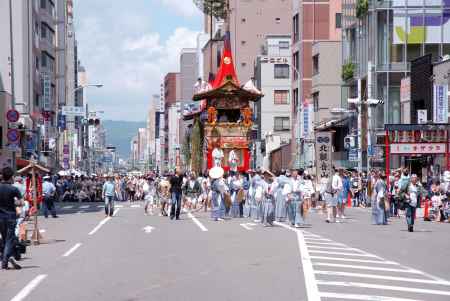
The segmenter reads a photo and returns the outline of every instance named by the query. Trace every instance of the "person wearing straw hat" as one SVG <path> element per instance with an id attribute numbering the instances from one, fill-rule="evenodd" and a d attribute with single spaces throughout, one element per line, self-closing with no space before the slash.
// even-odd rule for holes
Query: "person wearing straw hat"
<path id="1" fill-rule="evenodd" d="M 212 219 L 216 221 L 220 221 L 224 220 L 225 210 L 224 196 L 225 188 L 225 184 L 223 180 L 224 171 L 223 168 L 217 166 L 212 168 L 211 168 L 209 172 L 209 176 L 211 180 L 211 215 Z"/>
<path id="2" fill-rule="evenodd" d="M 275 219 L 275 199 L 274 197 L 278 188 L 277 183 L 275 180 L 275 175 L 268 170 L 265 170 L 263 173 L 264 178 L 263 179 L 263 183 L 262 187 L 263 191 L 262 202 L 262 214 L 261 223 L 265 226 L 272 226 Z"/>

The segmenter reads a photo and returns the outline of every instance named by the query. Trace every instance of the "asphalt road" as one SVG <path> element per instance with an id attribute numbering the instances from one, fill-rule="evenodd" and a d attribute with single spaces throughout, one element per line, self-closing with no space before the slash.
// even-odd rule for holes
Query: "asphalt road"
<path id="1" fill-rule="evenodd" d="M 450 242 L 449 237 L 450 225 L 419 221 L 414 233 L 407 232 L 404 219 L 394 219 L 389 226 L 370 226 L 370 212 L 363 209 L 348 210 L 348 219 L 336 224 L 326 224 L 322 214 L 314 212 L 309 215 L 310 228 L 297 230 L 278 223 L 275 227 L 264 227 L 246 219 L 235 219 L 222 222 L 212 222 L 204 212 L 184 213 L 178 222 L 157 215 L 144 217 L 142 203 L 121 203 L 113 218 L 105 218 L 101 204 L 63 204 L 59 206 L 59 219 L 41 219 L 44 241 L 43 245 L 30 247 L 20 271 L 0 271 L 0 300 L 109 300 L 196 300 L 265 300 L 388 300 L 393 301 L 430 300 L 450 300 Z"/>

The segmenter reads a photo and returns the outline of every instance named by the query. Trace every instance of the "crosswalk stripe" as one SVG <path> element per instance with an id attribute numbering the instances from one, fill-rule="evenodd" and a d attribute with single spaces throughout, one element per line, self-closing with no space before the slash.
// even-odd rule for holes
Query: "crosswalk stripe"
<path id="1" fill-rule="evenodd" d="M 434 290 L 409 287 L 405 287 L 386 285 L 382 285 L 366 283 L 354 282 L 327 281 L 318 280 L 316 284 L 321 285 L 335 286 L 352 287 L 378 289 L 396 291 L 402 291 L 412 293 L 430 294 L 437 295 L 443 295 L 450 296 L 450 291 Z"/>
<path id="2" fill-rule="evenodd" d="M 121 205 L 115 205 L 116 208 L 123 208 L 125 206 Z M 102 207 L 103 207 L 103 206 L 102 205 Z"/>
<path id="3" fill-rule="evenodd" d="M 310 241 L 326 241 L 331 242 L 331 240 L 330 239 L 320 238 L 310 238 L 306 237 L 304 238 L 307 244 Z"/>
<path id="4" fill-rule="evenodd" d="M 368 263 L 383 264 L 394 265 L 398 265 L 398 263 L 397 263 L 389 261 L 367 260 L 363 259 L 342 258 L 344 257 L 337 258 L 339 257 L 316 256 L 310 256 L 311 259 L 321 259 L 333 261 L 344 261 L 353 262 Z"/>
<path id="5" fill-rule="evenodd" d="M 371 295 L 353 294 L 334 293 L 328 292 L 323 292 L 319 294 L 323 298 L 332 298 L 336 299 L 353 300 L 374 301 L 423 301 L 421 300 L 392 297 L 382 296 Z"/>
<path id="6" fill-rule="evenodd" d="M 411 278 L 399 277 L 383 275 L 366 274 L 360 273 L 340 272 L 334 271 L 327 271 L 322 270 L 318 271 L 315 271 L 315 274 L 323 275 L 338 276 L 356 277 L 376 279 L 387 280 L 399 281 L 410 282 L 433 284 L 450 286 L 450 282 L 446 282 L 431 280 L 415 278 Z"/>
<path id="7" fill-rule="evenodd" d="M 317 246 L 313 246 L 311 245 L 307 247 L 310 248 L 318 249 L 333 250 L 342 250 L 353 251 L 358 250 L 353 248 L 347 247 L 339 247 Z"/>
<path id="8" fill-rule="evenodd" d="M 140 205 L 132 205 L 129 207 L 134 208 L 139 208 L 142 206 Z"/>
<path id="9" fill-rule="evenodd" d="M 371 270 L 378 271 L 382 271 L 399 272 L 404 273 L 419 274 L 423 274 L 422 272 L 414 270 L 402 269 L 387 268 L 381 267 L 366 266 L 352 265 L 344 264 L 324 263 L 313 263 L 313 265 L 317 266 L 338 267 L 347 268 L 358 269 Z"/>
<path id="10" fill-rule="evenodd" d="M 104 205 L 98 205 L 97 208 L 104 208 Z"/>
<path id="11" fill-rule="evenodd" d="M 335 255 L 344 255 L 353 256 L 364 257 L 368 257 L 377 258 L 377 256 L 376 255 L 368 254 L 352 253 L 338 252 L 330 251 L 326 251 L 310 250 L 310 253 L 330 254 Z"/>
<path id="12" fill-rule="evenodd" d="M 346 246 L 345 244 L 332 242 L 307 242 L 308 247 L 309 246 L 316 245 L 322 245 L 339 246 Z"/>
<path id="13" fill-rule="evenodd" d="M 87 209 L 91 206 L 87 205 L 83 205 L 85 206 L 81 206 L 78 208 L 83 209 Z"/>
<path id="14" fill-rule="evenodd" d="M 65 206 L 63 207 L 61 208 L 63 209 L 71 209 L 75 206 Z"/>

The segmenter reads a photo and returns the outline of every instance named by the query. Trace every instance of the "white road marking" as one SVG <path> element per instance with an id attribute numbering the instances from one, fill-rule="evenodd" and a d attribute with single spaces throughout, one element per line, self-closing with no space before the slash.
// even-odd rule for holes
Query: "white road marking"
<path id="1" fill-rule="evenodd" d="M 354 262 L 369 263 L 382 264 L 395 265 L 399 265 L 398 263 L 390 261 L 385 261 L 369 260 L 359 259 L 345 258 L 339 257 L 341 258 L 336 257 L 318 256 L 310 256 L 310 258 L 315 259 L 321 259 L 333 261 L 345 261 Z"/>
<path id="2" fill-rule="evenodd" d="M 192 219 L 193 222 L 204 232 L 208 231 L 208 230 L 194 215 L 190 212 L 187 213 L 187 214 L 190 219 Z"/>
<path id="3" fill-rule="evenodd" d="M 450 286 L 450 282 L 444 281 L 444 282 L 432 280 L 423 279 L 415 278 L 410 278 L 382 275 L 367 274 L 359 273 L 342 272 L 330 271 L 325 271 L 321 270 L 319 271 L 315 271 L 315 274 L 335 276 L 359 277 L 363 278 L 380 279 L 385 280 L 402 281 L 407 282 L 424 283 Z"/>
<path id="4" fill-rule="evenodd" d="M 116 216 L 118 213 L 120 209 L 121 208 L 119 208 L 115 210 L 113 214 L 113 216 Z"/>
<path id="5" fill-rule="evenodd" d="M 331 240 L 330 239 L 320 238 L 305 238 L 307 237 L 304 238 L 307 244 L 308 243 L 311 241 L 324 241 L 331 242 Z M 289 226 L 282 224 L 285 226 L 289 227 Z"/>
<path id="6" fill-rule="evenodd" d="M 104 205 L 98 205 L 97 208 L 104 208 Z"/>
<path id="7" fill-rule="evenodd" d="M 134 204 L 136 205 L 132 205 L 129 207 L 134 208 L 140 208 L 141 206 L 142 205 Z"/>
<path id="8" fill-rule="evenodd" d="M 369 270 L 380 271 L 385 271 L 396 272 L 405 273 L 420 274 L 424 274 L 420 271 L 416 271 L 405 269 L 384 268 L 384 267 L 363 266 L 357 265 L 338 264 L 330 263 L 313 263 L 313 265 L 317 266 L 338 267 L 346 268 L 359 269 Z"/>
<path id="9" fill-rule="evenodd" d="M 314 245 L 322 245 L 339 246 L 345 246 L 347 245 L 341 243 L 321 242 L 307 242 L 308 247 L 309 246 Z"/>
<path id="10" fill-rule="evenodd" d="M 256 226 L 258 224 L 252 223 L 244 223 L 239 225 L 248 230 L 253 230 L 252 226 Z"/>
<path id="11" fill-rule="evenodd" d="M 79 209 L 87 209 L 91 206 L 87 205 L 82 205 L 84 206 L 80 206 Z"/>
<path id="12" fill-rule="evenodd" d="M 101 227 L 111 219 L 111 217 L 106 217 L 106 218 L 99 222 L 99 223 L 92 231 L 88 233 L 88 235 L 92 235 L 96 233 Z"/>
<path id="13" fill-rule="evenodd" d="M 318 249 L 333 250 L 342 250 L 351 251 L 355 251 L 356 249 L 348 247 L 333 247 L 321 246 L 317 246 L 309 245 L 308 248 Z"/>
<path id="14" fill-rule="evenodd" d="M 67 257 L 71 255 L 74 252 L 83 244 L 80 243 L 78 243 L 76 244 L 63 255 L 63 257 Z"/>
<path id="15" fill-rule="evenodd" d="M 281 226 L 290 230 L 296 232 L 297 236 L 298 243 L 302 264 L 303 269 L 308 301 L 319 301 L 321 300 L 318 289 L 317 283 L 316 281 L 312 263 L 309 254 L 306 243 L 305 244 L 305 239 L 301 230 L 294 229 L 282 223 L 274 222 L 276 225 Z"/>
<path id="16" fill-rule="evenodd" d="M 65 206 L 60 209 L 71 209 L 75 207 L 71 205 L 67 206 Z"/>
<path id="17" fill-rule="evenodd" d="M 370 254 L 351 253 L 340 252 L 328 251 L 310 250 L 310 253 L 330 254 L 333 255 L 344 255 L 353 256 L 364 257 L 368 257 L 377 258 L 377 256 Z"/>
<path id="18" fill-rule="evenodd" d="M 11 301 L 20 301 L 24 300 L 37 286 L 48 276 L 46 274 L 42 274 L 37 276 L 20 291 Z"/>
<path id="19" fill-rule="evenodd" d="M 151 226 L 147 226 L 141 229 L 146 233 L 148 233 L 148 234 L 152 232 L 153 228 L 154 230 L 155 228 Z"/>
<path id="20" fill-rule="evenodd" d="M 124 206 L 122 205 L 115 205 L 116 208 L 124 208 Z M 105 207 L 103 206 L 102 206 L 100 207 Z"/>
<path id="21" fill-rule="evenodd" d="M 39 229 L 40 234 L 41 233 L 45 233 L 47 231 L 44 229 Z"/>
<path id="22" fill-rule="evenodd" d="M 450 291 L 435 290 L 415 288 L 411 287 L 405 287 L 385 285 L 372 284 L 368 283 L 352 282 L 328 281 L 322 281 L 317 281 L 318 285 L 340 286 L 347 287 L 354 287 L 363 288 L 378 289 L 396 291 L 400 291 L 412 293 L 430 294 L 435 295 L 445 295 L 450 296 Z"/>
<path id="23" fill-rule="evenodd" d="M 374 301 L 423 301 L 421 300 L 413 299 L 409 299 L 393 297 L 379 296 L 372 295 L 350 294 L 337 293 L 323 292 L 324 293 L 320 293 L 320 296 L 324 298 L 332 298 L 336 299 L 353 300 Z"/>

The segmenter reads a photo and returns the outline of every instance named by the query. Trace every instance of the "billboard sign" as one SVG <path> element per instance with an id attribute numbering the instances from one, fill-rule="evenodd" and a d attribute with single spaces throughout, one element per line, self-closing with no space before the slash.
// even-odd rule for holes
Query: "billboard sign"
<path id="1" fill-rule="evenodd" d="M 390 149 L 391 154 L 442 154 L 446 152 L 446 143 L 397 143 L 395 144 L 391 144 Z"/>
<path id="2" fill-rule="evenodd" d="M 52 111 L 52 99 L 51 78 L 49 74 L 50 73 L 43 72 L 41 75 L 43 88 L 42 101 L 42 106 L 44 111 Z"/>
<path id="3" fill-rule="evenodd" d="M 447 123 L 448 121 L 448 97 L 447 93 L 448 87 L 447 85 L 434 85 L 433 94 L 433 119 L 434 123 Z"/>
<path id="4" fill-rule="evenodd" d="M 315 137 L 316 143 L 316 161 L 317 175 L 321 178 L 327 178 L 333 175 L 332 166 L 332 132 L 317 132 Z"/>
<path id="5" fill-rule="evenodd" d="M 79 106 L 62 106 L 61 113 L 62 115 L 67 116 L 80 116 L 84 117 L 85 115 L 85 111 L 83 107 Z"/>

